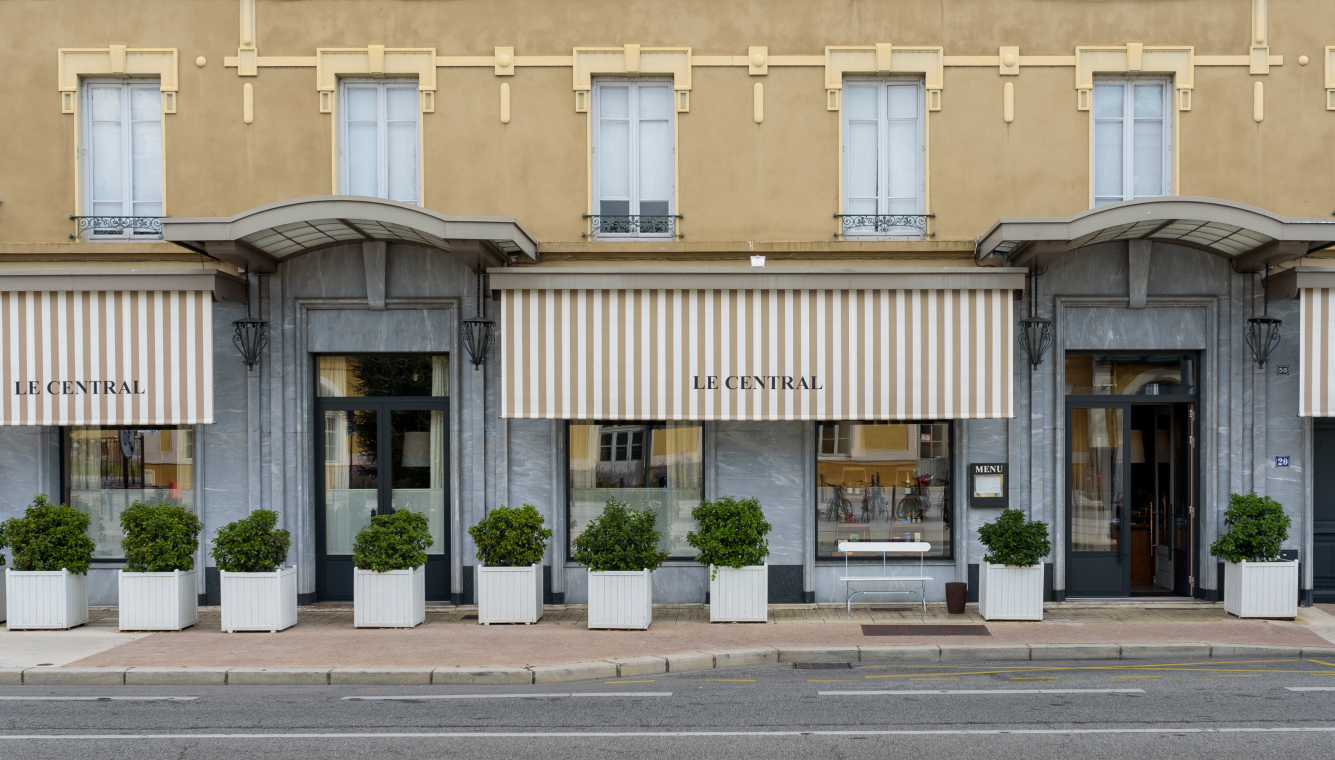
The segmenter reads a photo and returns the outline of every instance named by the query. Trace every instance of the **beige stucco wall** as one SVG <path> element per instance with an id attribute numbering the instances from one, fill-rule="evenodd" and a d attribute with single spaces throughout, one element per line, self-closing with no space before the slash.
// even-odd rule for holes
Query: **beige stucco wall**
<path id="1" fill-rule="evenodd" d="M 1089 113 L 1076 108 L 1075 69 L 1069 65 L 1025 65 L 1018 76 L 1002 77 L 996 66 L 951 66 L 947 59 L 941 109 L 928 115 L 931 239 L 918 244 L 858 244 L 835 241 L 839 203 L 839 113 L 827 110 L 823 66 L 771 66 L 766 76 L 750 76 L 746 66 L 695 66 L 689 112 L 678 115 L 679 204 L 685 238 L 678 243 L 598 246 L 581 238 L 588 201 L 587 114 L 575 113 L 570 66 L 518 66 L 514 76 L 498 77 L 491 66 L 439 66 L 435 112 L 422 115 L 424 205 L 441 213 L 516 216 L 542 243 L 553 264 L 602 256 L 634 259 L 745 256 L 750 248 L 729 243 L 755 240 L 781 260 L 785 253 L 829 260 L 967 258 L 973 239 L 1001 216 L 1058 216 L 1089 207 Z M 1247 56 L 1251 40 L 1253 0 L 880 0 L 384 0 L 256 0 L 256 43 L 260 56 L 313 56 L 319 47 L 434 47 L 438 56 L 492 56 L 495 46 L 514 46 L 517 56 L 570 56 L 576 46 L 690 46 L 696 56 L 745 56 L 750 45 L 768 45 L 770 56 L 822 56 L 827 45 L 941 45 L 946 56 L 997 56 L 1000 45 L 1018 45 L 1022 56 L 1073 56 L 1077 45 L 1192 45 L 1197 56 Z M 0 244 L 67 243 L 76 207 L 76 116 L 62 113 L 57 74 L 58 49 L 115 45 L 178 49 L 177 113 L 164 116 L 166 212 L 174 217 L 231 215 L 264 203 L 334 192 L 334 118 L 320 112 L 314 68 L 260 68 L 256 77 L 240 77 L 223 59 L 237 54 L 242 0 L 49 0 L 0 2 L 0 29 L 7 29 L 0 96 Z M 1335 44 L 1335 4 L 1325 0 L 1267 0 L 1270 54 L 1284 61 L 1258 77 L 1244 65 L 1196 66 L 1192 111 L 1179 113 L 1179 193 L 1232 199 L 1291 216 L 1328 216 L 1333 208 L 1335 112 L 1326 110 L 1324 45 Z M 1254 81 L 1266 86 L 1264 122 L 1252 120 Z M 1002 121 L 1003 83 L 1015 86 L 1015 121 Z M 509 83 L 513 115 L 508 125 L 499 120 L 499 87 Z M 254 87 L 254 123 L 242 122 L 242 90 L 247 82 Z M 752 119 L 752 87 L 764 84 L 764 123 Z"/>

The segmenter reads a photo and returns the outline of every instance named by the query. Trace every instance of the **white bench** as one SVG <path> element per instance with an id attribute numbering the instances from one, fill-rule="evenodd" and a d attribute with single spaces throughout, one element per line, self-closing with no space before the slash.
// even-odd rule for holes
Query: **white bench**
<path id="1" fill-rule="evenodd" d="M 888 542 L 838 541 L 837 550 L 845 554 L 845 576 L 839 579 L 845 583 L 846 591 L 846 610 L 851 616 L 851 599 L 858 594 L 910 594 L 918 596 L 926 613 L 925 597 L 926 584 L 931 578 L 925 575 L 924 560 L 925 554 L 931 550 L 931 545 L 926 542 Z M 882 569 L 880 576 L 852 576 L 848 559 L 851 552 L 867 553 L 872 552 L 881 553 Z M 888 553 L 905 554 L 918 553 L 920 560 L 919 576 L 894 576 L 888 574 L 887 557 Z M 873 583 L 901 583 L 918 584 L 918 589 L 895 590 L 891 589 L 854 589 L 853 583 Z"/>

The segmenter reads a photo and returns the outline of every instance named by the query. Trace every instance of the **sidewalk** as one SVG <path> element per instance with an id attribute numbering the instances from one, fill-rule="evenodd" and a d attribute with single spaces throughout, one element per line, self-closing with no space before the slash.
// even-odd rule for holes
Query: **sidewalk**
<path id="1" fill-rule="evenodd" d="M 592 631 L 585 628 L 583 607 L 549 608 L 542 622 L 533 626 L 479 626 L 467 617 L 477 612 L 467 607 L 428 608 L 426 623 L 412 630 L 352 629 L 352 607 L 307 607 L 300 610 L 298 626 L 279 633 L 221 633 L 217 608 L 203 608 L 199 625 L 182 632 L 131 635 L 115 631 L 115 609 L 95 610 L 90 625 L 70 632 L 0 632 L 0 665 L 30 667 L 45 663 L 83 667 L 293 667 L 320 668 L 529 667 L 687 652 L 763 647 L 876 647 L 910 645 L 1101 644 L 1209 643 L 1322 648 L 1335 644 L 1335 617 L 1318 608 L 1302 609 L 1297 621 L 1240 621 L 1224 613 L 1221 605 L 1190 604 L 1167 605 L 1125 603 L 1108 605 L 1048 604 L 1043 623 L 987 623 L 990 636 L 864 636 L 863 623 L 983 623 L 972 605 L 965 616 L 948 616 L 943 606 L 929 606 L 927 614 L 906 607 L 855 611 L 850 619 L 841 608 L 772 608 L 770 624 L 709 624 L 707 610 L 700 608 L 656 608 L 653 625 L 648 631 Z M 95 638 L 103 641 L 104 650 L 78 659 L 59 656 L 58 643 L 79 636 L 83 646 Z"/>

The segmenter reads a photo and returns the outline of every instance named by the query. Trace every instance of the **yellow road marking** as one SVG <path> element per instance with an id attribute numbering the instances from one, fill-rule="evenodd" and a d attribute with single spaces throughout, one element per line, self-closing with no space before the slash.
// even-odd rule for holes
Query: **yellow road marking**
<path id="1" fill-rule="evenodd" d="M 810 683 L 821 683 L 844 682 L 852 682 L 853 679 L 808 679 L 807 682 Z"/>
<path id="2" fill-rule="evenodd" d="M 1218 678 L 1241 677 L 1262 677 L 1258 674 L 1241 674 L 1229 675 L 1225 674 L 1227 675 L 1212 676 L 1212 678 Z"/>
<path id="3" fill-rule="evenodd" d="M 656 681 L 651 679 L 651 680 L 618 681 L 605 681 L 604 684 L 616 684 L 639 683 L 652 683 Z"/>
<path id="4" fill-rule="evenodd" d="M 1314 659 L 1309 658 L 1308 661 L 1329 666 L 1331 667 L 1335 667 L 1335 663 L 1331 663 Z"/>
<path id="5" fill-rule="evenodd" d="M 1306 670 L 1271 670 L 1216 667 L 1198 667 L 1201 663 L 1101 666 L 1056 666 L 1018 667 L 979 671 L 956 671 L 955 675 L 988 675 L 1018 673 L 1035 673 L 1065 671 L 1094 671 L 1189 672 L 1193 671 L 1206 672 L 1302 673 L 1313 673 Z M 912 673 L 882 674 L 864 676 L 864 678 L 910 678 L 933 675 L 933 673 Z M 1279 660 L 1275 661 L 1252 661 L 1223 663 L 1219 664 L 1250 664 L 1254 662 L 1301 662 L 1298 660 Z M 940 666 L 944 667 L 961 667 L 959 666 Z"/>
<path id="6" fill-rule="evenodd" d="M 923 678 L 913 678 L 907 679 L 913 681 L 956 681 L 961 680 L 957 678 L 939 677 L 925 677 Z"/>
<path id="7" fill-rule="evenodd" d="M 757 679 L 705 679 L 706 681 L 721 682 L 755 682 Z"/>

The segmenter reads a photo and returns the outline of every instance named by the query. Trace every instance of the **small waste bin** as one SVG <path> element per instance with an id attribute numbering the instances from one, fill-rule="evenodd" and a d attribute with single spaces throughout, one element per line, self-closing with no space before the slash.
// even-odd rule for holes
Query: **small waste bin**
<path id="1" fill-rule="evenodd" d="M 966 601 L 967 589 L 967 584 L 962 582 L 949 582 L 945 584 L 945 588 L 947 607 L 949 614 L 957 615 L 964 614 Z"/>

